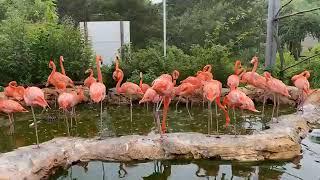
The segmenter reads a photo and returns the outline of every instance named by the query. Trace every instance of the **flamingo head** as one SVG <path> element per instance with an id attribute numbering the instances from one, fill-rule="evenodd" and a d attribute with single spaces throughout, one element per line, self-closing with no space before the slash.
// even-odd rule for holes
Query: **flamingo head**
<path id="1" fill-rule="evenodd" d="M 116 81 L 118 81 L 123 78 L 124 74 L 122 70 L 120 69 L 118 69 L 114 71 L 113 74 L 113 79 Z"/>
<path id="2" fill-rule="evenodd" d="M 177 80 L 179 78 L 180 72 L 176 70 L 175 69 L 172 73 L 172 76 L 173 80 Z"/>
<path id="3" fill-rule="evenodd" d="M 15 81 L 11 81 L 9 84 L 9 86 L 13 86 L 16 87 L 17 86 L 17 82 Z"/>
<path id="4" fill-rule="evenodd" d="M 55 68 L 55 65 L 52 59 L 51 61 L 50 59 L 49 63 L 49 67 L 51 70 L 54 66 Z"/>
<path id="5" fill-rule="evenodd" d="M 251 64 L 258 63 L 258 57 L 256 56 L 254 56 L 251 61 Z"/>
<path id="6" fill-rule="evenodd" d="M 63 56 L 60 56 L 60 61 L 64 62 L 64 60 Z"/>
<path id="7" fill-rule="evenodd" d="M 240 73 L 243 72 L 244 70 L 242 67 L 241 62 L 242 61 L 238 60 L 235 62 L 235 65 L 234 70 L 236 75 L 242 74 Z"/>
<path id="8" fill-rule="evenodd" d="M 86 70 L 85 73 L 86 74 L 93 72 L 92 68 L 90 68 Z"/>
<path id="9" fill-rule="evenodd" d="M 264 76 L 266 79 L 267 80 L 268 80 L 272 77 L 270 73 L 266 71 L 265 73 L 264 71 Z"/>
<path id="10" fill-rule="evenodd" d="M 103 62 L 102 60 L 102 56 L 98 55 L 96 57 L 96 61 L 98 64 L 99 62 L 101 66 Z"/>
<path id="11" fill-rule="evenodd" d="M 240 107 L 241 109 L 245 109 L 249 110 L 253 112 L 261 112 L 257 110 L 256 109 L 254 103 L 248 96 L 243 102 L 242 100 L 242 105 Z"/>
<path id="12" fill-rule="evenodd" d="M 212 70 L 212 65 L 209 64 L 205 66 L 202 71 L 205 72 L 211 72 Z"/>
<path id="13" fill-rule="evenodd" d="M 310 72 L 308 71 L 304 71 L 304 75 L 307 79 L 310 78 Z"/>

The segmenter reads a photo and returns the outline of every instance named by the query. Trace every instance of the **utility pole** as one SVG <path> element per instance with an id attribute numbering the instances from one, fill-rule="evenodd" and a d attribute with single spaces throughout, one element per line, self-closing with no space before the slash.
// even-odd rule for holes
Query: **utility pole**
<path id="1" fill-rule="evenodd" d="M 164 58 L 166 58 L 167 54 L 167 39 L 166 20 L 167 16 L 166 18 L 166 0 L 163 0 L 163 45 L 164 53 L 163 51 L 164 55 Z"/>
<path id="2" fill-rule="evenodd" d="M 265 68 L 268 69 L 272 69 L 276 61 L 277 46 L 277 42 L 275 37 L 278 35 L 278 21 L 274 21 L 274 20 L 278 14 L 278 13 L 280 9 L 280 0 L 269 0 L 268 6 L 268 10 L 267 29 L 266 50 L 265 51 Z"/>

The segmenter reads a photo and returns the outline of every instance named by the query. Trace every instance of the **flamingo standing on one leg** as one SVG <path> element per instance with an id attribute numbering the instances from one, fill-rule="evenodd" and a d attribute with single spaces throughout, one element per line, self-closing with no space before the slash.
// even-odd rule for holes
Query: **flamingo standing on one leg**
<path id="1" fill-rule="evenodd" d="M 28 112 L 24 107 L 17 102 L 13 100 L 0 100 L 0 112 L 4 112 L 4 113 L 8 114 L 9 120 L 11 125 L 14 121 L 13 113 L 22 112 Z"/>
<path id="2" fill-rule="evenodd" d="M 228 95 L 225 96 L 223 101 L 223 105 L 233 109 L 235 122 L 236 120 L 235 113 L 235 108 L 239 108 L 243 110 L 249 110 L 255 112 L 260 112 L 258 111 L 257 111 L 252 100 L 244 93 L 238 89 L 234 89 L 230 91 Z M 235 135 L 237 134 L 236 131 L 236 121 L 234 127 L 235 129 Z"/>
<path id="3" fill-rule="evenodd" d="M 211 105 L 213 101 L 216 101 L 216 103 L 219 107 L 224 112 L 226 120 L 226 127 L 227 127 L 230 121 L 230 119 L 227 111 L 225 107 L 221 104 L 220 100 L 222 88 L 222 83 L 216 80 L 210 80 L 205 83 L 203 89 L 203 96 L 208 102 L 209 100 L 208 108 L 210 115 L 211 125 L 212 123 L 212 114 Z M 217 118 L 216 117 L 217 133 L 219 133 L 219 123 Z M 210 134 L 210 129 L 209 120 L 208 123 L 208 134 Z"/>
<path id="4" fill-rule="evenodd" d="M 39 106 L 43 108 L 49 107 L 49 106 L 45 99 L 43 91 L 40 88 L 36 87 L 28 87 L 25 92 L 24 96 L 24 100 L 27 106 L 31 106 L 32 113 L 34 122 L 34 124 L 36 135 L 37 145 L 39 149 L 39 142 L 37 126 L 37 122 L 34 111 L 33 107 L 35 106 Z"/>
<path id="5" fill-rule="evenodd" d="M 61 73 L 66 76 L 66 75 L 63 63 L 64 61 L 64 60 L 63 56 L 60 56 L 60 63 Z"/>
<path id="6" fill-rule="evenodd" d="M 17 86 L 17 82 L 15 81 L 11 81 L 8 85 L 4 90 L 4 92 L 5 96 L 14 98 L 14 99 L 19 101 L 23 100 L 23 96 L 25 91 L 25 88 L 22 86 Z"/>
<path id="7" fill-rule="evenodd" d="M 84 73 L 90 73 L 89 77 L 86 78 L 84 82 L 84 86 L 88 87 L 89 89 L 91 85 L 95 82 L 96 82 L 96 79 L 94 77 L 92 68 L 90 68 Z"/>
<path id="8" fill-rule="evenodd" d="M 100 56 L 96 56 L 96 62 L 98 77 L 98 82 L 94 82 L 90 87 L 89 92 L 91 100 L 93 100 L 93 102 L 98 103 L 100 102 L 101 103 L 100 110 L 100 116 L 101 136 L 102 134 L 102 103 L 105 98 L 106 94 L 106 86 L 103 84 L 102 75 L 101 71 L 100 66 L 102 62 L 102 57 Z"/>
<path id="9" fill-rule="evenodd" d="M 296 87 L 298 88 L 300 92 L 299 97 L 299 103 L 297 107 L 298 111 L 300 106 L 301 107 L 303 113 L 303 107 L 304 101 L 306 97 L 310 92 L 310 85 L 308 79 L 310 77 L 310 73 L 309 71 L 305 71 L 301 73 L 292 77 L 291 79 Z"/>
<path id="10" fill-rule="evenodd" d="M 264 72 L 264 75 L 266 79 L 267 85 L 269 89 L 273 95 L 274 99 L 274 104 L 273 108 L 272 117 L 271 119 L 273 119 L 275 107 L 277 106 L 277 116 L 278 118 L 278 114 L 280 103 L 279 95 L 282 95 L 286 97 L 291 97 L 289 94 L 287 87 L 282 81 L 272 77 L 270 73 L 268 72 Z"/>

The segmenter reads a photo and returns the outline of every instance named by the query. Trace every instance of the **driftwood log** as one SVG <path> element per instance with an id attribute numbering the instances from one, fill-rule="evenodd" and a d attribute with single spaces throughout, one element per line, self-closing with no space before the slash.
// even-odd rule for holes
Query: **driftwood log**
<path id="1" fill-rule="evenodd" d="M 167 159 L 190 158 L 198 159 L 205 158 L 224 160 L 251 161 L 274 160 L 284 160 L 293 158 L 301 154 L 300 141 L 305 138 L 310 130 L 309 123 L 318 123 L 320 111 L 319 109 L 320 92 L 317 91 L 308 98 L 304 107 L 304 113 L 297 113 L 289 115 L 279 116 L 279 123 L 269 123 L 270 129 L 254 133 L 253 135 L 241 135 L 236 137 L 232 135 L 221 135 L 218 137 L 214 135 L 209 136 L 204 134 L 194 133 L 177 133 L 167 134 L 162 137 L 159 135 L 137 136 L 125 136 L 117 138 L 110 138 L 102 140 L 95 139 L 73 138 L 57 138 L 41 144 L 39 149 L 34 146 L 21 147 L 11 152 L 0 154 L 0 180 L 19 179 L 46 179 L 59 167 L 68 168 L 71 164 L 76 162 L 96 160 L 109 161 L 155 160 Z"/>

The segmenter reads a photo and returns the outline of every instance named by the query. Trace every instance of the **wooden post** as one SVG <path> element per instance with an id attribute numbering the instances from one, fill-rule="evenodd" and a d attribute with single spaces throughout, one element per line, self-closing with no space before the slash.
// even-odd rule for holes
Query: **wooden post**
<path id="1" fill-rule="evenodd" d="M 275 17 L 276 17 L 278 12 L 280 9 L 280 0 L 269 0 L 268 6 L 268 10 L 267 29 L 266 50 L 265 53 L 265 68 L 268 70 L 272 69 L 276 61 L 277 45 L 275 37 L 275 35 L 278 35 L 278 21 L 274 21 Z"/>

